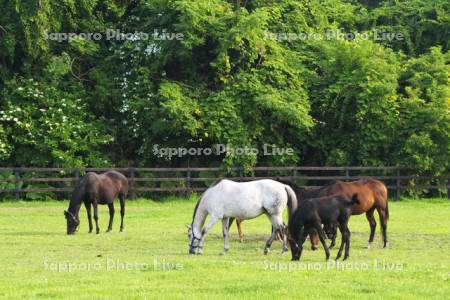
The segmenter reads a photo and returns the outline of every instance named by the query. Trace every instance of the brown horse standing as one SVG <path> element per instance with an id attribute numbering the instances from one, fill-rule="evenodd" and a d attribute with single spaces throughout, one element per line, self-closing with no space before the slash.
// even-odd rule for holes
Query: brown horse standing
<path id="1" fill-rule="evenodd" d="M 381 225 L 384 247 L 387 247 L 388 243 L 387 238 L 387 223 L 389 216 L 387 190 L 386 186 L 381 181 L 371 178 L 366 178 L 351 182 L 336 181 L 333 183 L 317 189 L 317 196 L 320 197 L 342 194 L 349 197 L 356 193 L 358 194 L 359 204 L 352 206 L 352 215 L 357 215 L 365 213 L 370 225 L 370 234 L 368 247 L 371 247 L 374 237 L 376 226 L 376 222 L 374 216 L 374 211 L 377 210 Z M 317 231 L 310 236 L 312 241 L 318 241 Z M 297 195 L 299 201 L 305 199 Z M 331 244 L 334 245 L 335 235 Z"/>
<path id="2" fill-rule="evenodd" d="M 114 206 L 113 201 L 118 196 L 120 200 L 121 211 L 121 222 L 120 231 L 123 231 L 123 220 L 125 212 L 125 200 L 128 190 L 128 180 L 124 175 L 116 171 L 109 171 L 99 175 L 95 173 L 89 172 L 82 178 L 77 183 L 71 198 L 68 210 L 63 212 L 67 221 L 67 234 L 74 234 L 79 224 L 79 219 L 78 214 L 83 201 L 87 211 L 87 213 L 89 224 L 89 233 L 91 233 L 93 228 L 91 212 L 91 204 L 94 211 L 94 218 L 96 225 L 96 232 L 98 235 L 100 231 L 98 223 L 98 204 L 107 204 L 109 209 L 110 216 L 108 229 L 107 232 L 112 231 L 112 226 L 114 214 Z"/>

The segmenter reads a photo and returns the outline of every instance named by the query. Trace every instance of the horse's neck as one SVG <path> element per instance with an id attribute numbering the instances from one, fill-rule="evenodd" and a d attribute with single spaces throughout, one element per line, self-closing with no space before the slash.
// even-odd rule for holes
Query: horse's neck
<path id="1" fill-rule="evenodd" d="M 79 209 L 80 211 L 81 203 L 81 198 L 74 196 L 73 195 L 70 201 L 68 211 L 73 214 L 76 215 L 78 215 Z"/>
<path id="2" fill-rule="evenodd" d="M 202 208 L 201 209 L 201 205 L 199 204 L 196 210 L 193 218 L 192 227 L 193 232 L 196 237 L 200 237 L 202 234 L 202 229 L 205 222 L 207 216 L 207 212 Z"/>

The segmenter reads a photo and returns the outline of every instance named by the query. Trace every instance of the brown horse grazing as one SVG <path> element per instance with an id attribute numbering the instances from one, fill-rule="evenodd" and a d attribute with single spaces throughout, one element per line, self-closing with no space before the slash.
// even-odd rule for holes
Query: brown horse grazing
<path id="1" fill-rule="evenodd" d="M 293 183 L 289 184 L 295 192 L 299 202 L 305 199 L 313 197 L 322 197 L 340 194 L 350 197 L 357 192 L 360 204 L 352 206 L 352 215 L 357 215 L 365 213 L 370 225 L 369 248 L 371 247 L 374 237 L 376 226 L 376 222 L 374 216 L 374 211 L 377 210 L 380 220 L 384 247 L 388 247 L 387 234 L 387 223 L 389 216 L 387 190 L 386 186 L 381 181 L 371 178 L 366 178 L 351 182 L 336 181 L 325 186 L 307 191 L 307 190 L 300 188 Z M 312 244 L 319 239 L 317 232 L 311 233 L 310 234 Z M 328 235 L 331 236 L 328 233 L 336 232 L 336 229 L 330 230 L 330 224 L 327 224 L 326 229 Z M 333 235 L 331 247 L 334 246 L 335 242 L 336 234 Z"/>
<path id="2" fill-rule="evenodd" d="M 128 190 L 128 179 L 122 174 L 115 171 L 109 171 L 99 175 L 95 173 L 89 172 L 77 182 L 71 198 L 68 210 L 63 212 L 67 221 L 67 234 L 74 234 L 80 222 L 78 215 L 82 203 L 83 201 L 87 211 L 87 213 L 89 224 L 89 233 L 91 233 L 93 228 L 91 213 L 91 205 L 93 206 L 94 212 L 94 218 L 96 225 L 96 232 L 98 235 L 100 231 L 98 223 L 98 204 L 108 204 L 110 216 L 107 232 L 112 231 L 112 226 L 114 214 L 114 206 L 113 201 L 118 196 L 120 200 L 121 211 L 121 222 L 120 231 L 123 232 L 123 220 L 125 212 L 125 200 Z"/>
<path id="3" fill-rule="evenodd" d="M 240 242 L 243 243 L 243 234 L 241 228 L 241 223 L 245 220 L 236 219 L 236 223 L 239 237 Z M 235 218 L 229 218 L 228 229 L 228 231 L 233 222 Z M 277 234 L 276 238 L 281 242 L 282 242 L 282 237 L 279 232 Z"/>

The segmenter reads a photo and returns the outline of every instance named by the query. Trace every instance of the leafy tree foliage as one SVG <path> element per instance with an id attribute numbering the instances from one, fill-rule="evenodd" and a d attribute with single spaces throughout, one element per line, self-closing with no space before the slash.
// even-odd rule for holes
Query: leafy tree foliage
<path id="1" fill-rule="evenodd" d="M 342 0 L 292 1 L 155 0 L 150 1 L 2 0 L 0 4 L 0 161 L 2 165 L 66 166 L 99 165 L 187 165 L 213 165 L 250 167 L 257 164 L 346 165 L 402 165 L 428 173 L 448 173 L 450 152 L 449 71 L 449 4 L 445 0 L 371 1 Z M 253 153 L 241 155 L 229 151 L 220 156 L 160 157 L 153 152 L 154 147 L 213 147 L 224 143 L 231 147 L 263 149 L 263 144 L 295 148 L 294 156 L 283 153 L 271 156 Z M 368 38 L 315 38 L 312 34 L 323 35 L 329 30 L 367 34 Z M 60 41 L 48 37 L 52 33 L 96 33 L 104 34 L 100 39 L 78 37 Z M 150 38 L 105 39 L 106 32 L 111 29 L 122 33 L 145 32 Z M 404 40 L 374 39 L 374 30 L 390 33 L 402 32 Z M 293 35 L 305 34 L 313 38 L 291 39 Z M 180 39 L 170 34 L 183 34 Z"/>

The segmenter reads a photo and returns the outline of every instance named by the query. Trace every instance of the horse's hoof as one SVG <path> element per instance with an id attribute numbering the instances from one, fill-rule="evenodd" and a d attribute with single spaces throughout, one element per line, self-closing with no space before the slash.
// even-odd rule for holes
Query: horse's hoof
<path id="1" fill-rule="evenodd" d="M 389 243 L 387 241 L 383 248 L 386 249 L 389 247 Z"/>
<path id="2" fill-rule="evenodd" d="M 271 251 L 267 248 L 265 248 L 264 251 L 264 255 L 266 255 Z"/>
<path id="3" fill-rule="evenodd" d="M 222 256 L 226 254 L 226 253 L 227 252 L 223 251 L 221 252 L 220 253 L 221 257 Z"/>
<path id="4" fill-rule="evenodd" d="M 373 243 L 371 242 L 369 242 L 367 248 L 367 249 L 371 249 L 373 245 Z"/>

